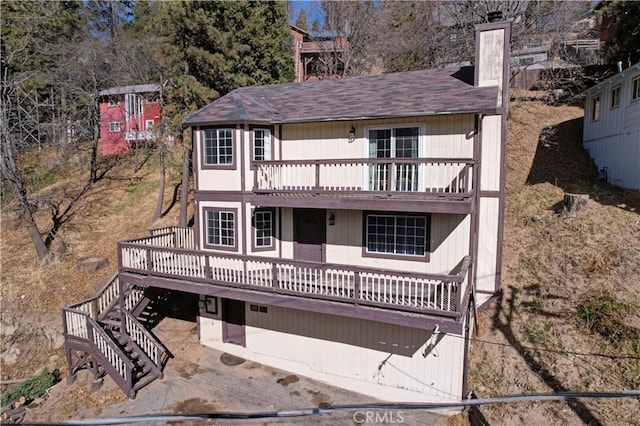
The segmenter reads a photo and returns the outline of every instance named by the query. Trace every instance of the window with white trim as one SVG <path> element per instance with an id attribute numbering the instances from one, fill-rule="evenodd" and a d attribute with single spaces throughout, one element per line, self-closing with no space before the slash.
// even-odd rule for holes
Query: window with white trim
<path id="1" fill-rule="evenodd" d="M 120 122 L 110 122 L 109 125 L 109 131 L 112 132 L 120 132 Z"/>
<path id="2" fill-rule="evenodd" d="M 621 86 L 617 85 L 611 89 L 610 95 L 611 95 L 610 109 L 617 108 L 620 104 Z"/>
<path id="3" fill-rule="evenodd" d="M 207 129 L 203 131 L 203 162 L 205 166 L 218 165 L 233 165 L 233 129 Z"/>
<path id="4" fill-rule="evenodd" d="M 600 110 L 600 95 L 599 95 L 592 98 L 592 102 L 591 121 L 595 121 L 599 120 Z"/>
<path id="5" fill-rule="evenodd" d="M 146 130 L 150 130 L 154 129 L 155 125 L 155 124 L 154 120 L 146 120 L 145 122 L 145 126 Z"/>
<path id="6" fill-rule="evenodd" d="M 235 224 L 235 212 L 233 211 L 206 210 L 206 244 L 211 246 L 236 247 Z"/>
<path id="7" fill-rule="evenodd" d="M 368 129 L 368 158 L 417 158 L 419 154 L 419 139 L 420 131 L 419 127 L 397 127 L 381 129 Z M 398 163 L 392 168 L 390 163 L 376 162 L 369 165 L 369 190 L 378 191 L 396 190 L 403 191 L 416 191 L 418 187 L 418 163 Z"/>
<path id="8" fill-rule="evenodd" d="M 270 160 L 272 159 L 271 152 L 272 145 L 271 142 L 271 135 L 269 129 L 253 129 L 253 161 L 259 161 Z"/>
<path id="9" fill-rule="evenodd" d="M 262 209 L 258 210 L 255 210 L 253 216 L 253 230 L 254 246 L 258 249 L 270 248 L 274 246 L 274 213 L 272 209 Z"/>
<path id="10" fill-rule="evenodd" d="M 640 99 L 640 76 L 635 78 L 632 81 L 632 96 L 631 100 L 634 101 Z"/>
<path id="11" fill-rule="evenodd" d="M 365 245 L 367 253 L 376 253 L 424 257 L 428 250 L 428 236 L 429 232 L 428 228 L 429 220 L 428 216 L 403 215 L 375 213 L 367 213 L 365 221 L 365 236 L 366 240 Z"/>

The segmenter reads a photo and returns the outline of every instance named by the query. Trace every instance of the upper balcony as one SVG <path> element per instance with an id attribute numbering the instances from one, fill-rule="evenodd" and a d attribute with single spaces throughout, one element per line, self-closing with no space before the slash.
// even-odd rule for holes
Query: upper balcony
<path id="1" fill-rule="evenodd" d="M 424 328 L 430 324 L 438 324 L 442 331 L 460 332 L 463 317 L 470 298 L 469 275 L 469 257 L 464 257 L 451 274 L 422 274 L 345 265 L 221 253 L 195 249 L 192 228 L 171 227 L 153 230 L 151 236 L 118 243 L 120 280 L 132 284 L 157 287 L 305 310 Z"/>
<path id="2" fill-rule="evenodd" d="M 370 158 L 364 159 L 296 160 L 255 162 L 254 185 L 252 203 L 264 207 L 342 208 L 347 209 L 399 211 L 406 210 L 467 214 L 473 212 L 474 176 L 475 161 L 471 159 L 423 158 Z"/>

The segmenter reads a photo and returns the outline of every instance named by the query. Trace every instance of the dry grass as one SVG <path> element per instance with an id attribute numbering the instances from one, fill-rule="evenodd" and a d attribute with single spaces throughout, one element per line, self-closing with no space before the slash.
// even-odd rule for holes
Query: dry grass
<path id="1" fill-rule="evenodd" d="M 117 270 L 117 241 L 145 235 L 150 227 L 177 224 L 178 204 L 156 223 L 151 222 L 156 203 L 158 178 L 157 167 L 152 157 L 138 172 L 134 171 L 136 164 L 141 161 L 140 157 L 126 156 L 102 179 L 95 184 L 74 206 L 72 216 L 61 227 L 56 239 L 65 243 L 67 253 L 47 264 L 40 264 L 24 226 L 15 219 L 11 201 L 4 203 L 2 214 L 2 231 L 0 236 L 1 268 L 0 302 L 2 306 L 2 324 L 9 324 L 16 318 L 35 327 L 53 322 L 61 331 L 60 308 L 93 296 Z M 45 195 L 54 199 L 63 199 L 65 195 L 80 190 L 88 178 L 87 166 L 62 168 L 55 160 L 55 152 L 29 152 L 23 160 L 32 171 L 36 166 L 46 171 L 47 164 L 66 170 L 49 185 L 42 187 L 34 196 Z M 20 361 L 21 369 L 2 368 L 1 379 L 20 378 L 48 363 L 49 357 L 58 357 L 54 367 L 63 367 L 61 349 L 52 347 Z M 74 266 L 78 258 L 90 255 L 104 256 L 110 261 L 110 267 L 93 273 L 79 273 Z M 179 181 L 180 164 L 175 164 L 168 171 L 164 208 L 171 202 L 174 187 Z M 37 222 L 42 231 L 52 225 L 48 209 L 41 207 L 37 213 Z M 4 336 L 2 350 L 3 354 L 13 342 L 7 341 L 11 336 Z M 30 350 L 21 346 L 22 354 Z M 87 165 L 87 161 L 75 161 Z"/>
<path id="2" fill-rule="evenodd" d="M 615 188 L 597 181 L 595 169 L 580 144 L 582 110 L 574 107 L 552 107 L 536 102 L 512 103 L 509 131 L 507 190 L 503 271 L 503 294 L 480 314 L 481 335 L 472 345 L 470 386 L 480 397 L 531 392 L 576 391 L 615 391 L 637 385 L 640 369 L 639 361 L 576 355 L 568 352 L 612 354 L 619 355 L 640 347 L 631 331 L 619 346 L 615 346 L 595 328 L 586 326 L 578 312 L 605 290 L 611 295 L 610 304 L 624 304 L 626 313 L 615 320 L 637 330 L 640 313 L 637 295 L 640 291 L 640 194 Z M 37 325 L 53 321 L 60 327 L 60 308 L 94 294 L 117 269 L 116 242 L 145 234 L 149 227 L 176 224 L 177 205 L 157 224 L 151 222 L 156 197 L 157 171 L 152 161 L 134 173 L 135 157 L 124 160 L 79 201 L 71 218 L 60 230 L 59 238 L 64 240 L 68 248 L 66 255 L 49 265 L 41 265 L 37 260 L 24 228 L 15 224 L 9 204 L 3 205 L 0 243 L 2 269 L 0 295 L 3 322 L 10 315 Z M 634 400 L 584 400 L 580 404 L 554 403 L 536 403 L 487 407 L 484 412 L 493 424 L 585 424 L 594 419 L 606 424 L 640 424 L 640 408 Z M 39 169 L 34 188 L 53 196 L 65 189 L 80 187 L 86 179 L 83 159 L 72 159 L 77 167 L 62 167 L 54 153 L 45 152 L 26 158 L 31 170 Z M 46 348 L 25 354 L 26 371 L 2 368 L 2 379 L 19 378 L 44 365 L 63 367 L 61 349 Z M 592 197 L 586 209 L 573 216 L 559 217 L 552 213 L 566 192 L 588 193 Z M 75 259 L 88 255 L 103 255 L 112 263 L 108 269 L 94 274 L 82 274 L 75 271 Z M 168 178 L 165 206 L 169 203 L 179 176 L 178 164 Z M 43 230 L 50 224 L 45 210 L 37 215 Z"/>
<path id="3" fill-rule="evenodd" d="M 503 268 L 503 293 L 482 313 L 485 333 L 472 346 L 471 388 L 484 397 L 512 393 L 570 391 L 615 391 L 638 387 L 640 360 L 618 359 L 596 356 L 581 356 L 571 352 L 637 356 L 633 349 L 639 347 L 637 327 L 629 324 L 640 310 L 637 294 L 640 288 L 640 194 L 612 187 L 597 180 L 596 169 L 581 146 L 582 109 L 572 107 L 552 107 L 536 102 L 513 103 L 509 126 L 507 195 Z M 497 406 L 485 409 L 489 420 L 498 424 L 548 423 L 573 424 L 640 424 L 640 408 L 636 400 L 586 400 L 572 405 L 565 403 L 537 403 L 515 406 Z M 585 304 L 604 292 L 611 295 L 610 303 L 625 310 L 603 312 L 600 322 L 627 331 L 619 336 L 622 341 L 614 345 L 595 328 L 586 327 L 578 312 Z M 560 217 L 554 214 L 565 192 L 587 193 L 591 199 L 584 210 L 572 216 Z"/>

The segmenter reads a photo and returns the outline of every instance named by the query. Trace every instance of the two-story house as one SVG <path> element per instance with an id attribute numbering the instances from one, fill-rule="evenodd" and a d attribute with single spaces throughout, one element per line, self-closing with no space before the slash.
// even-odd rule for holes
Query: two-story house
<path id="1" fill-rule="evenodd" d="M 160 86 L 153 84 L 116 87 L 104 90 L 99 92 L 100 134 L 103 155 L 117 154 L 129 151 L 136 144 L 151 141 L 157 137 L 157 129 L 160 123 L 161 111 Z"/>
<path id="2" fill-rule="evenodd" d="M 329 78 L 335 78 L 343 75 L 345 66 L 344 61 L 344 52 L 348 46 L 348 40 L 344 37 L 333 34 L 321 33 L 317 32 L 311 35 L 306 31 L 290 24 L 293 41 L 293 55 L 295 75 L 295 81 L 299 82 L 319 80 Z"/>
<path id="3" fill-rule="evenodd" d="M 585 103 L 585 114 L 583 124 L 583 145 L 594 161 L 603 179 L 614 185 L 631 189 L 640 190 L 640 62 L 611 77 L 592 87 L 586 92 Z"/>
<path id="4" fill-rule="evenodd" d="M 189 116 L 184 124 L 193 134 L 195 196 L 195 223 L 193 228 L 153 229 L 151 236 L 119 243 L 119 273 L 96 297 L 64 310 L 69 376 L 83 366 L 91 368 L 97 378 L 108 372 L 130 395 L 161 373 L 165 350 L 135 319 L 144 307 L 144 289 L 170 289 L 199 295 L 198 335 L 202 343 L 225 352 L 390 401 L 448 401 L 462 399 L 466 393 L 466 369 L 475 307 L 487 301 L 500 287 L 506 159 L 510 23 L 501 21 L 477 25 L 475 68 L 440 69 L 299 83 L 239 88 Z"/>

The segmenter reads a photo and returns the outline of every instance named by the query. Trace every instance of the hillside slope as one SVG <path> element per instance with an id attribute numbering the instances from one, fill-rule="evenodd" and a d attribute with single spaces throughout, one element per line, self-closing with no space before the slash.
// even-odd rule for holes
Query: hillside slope
<path id="1" fill-rule="evenodd" d="M 480 311 L 480 331 L 472 345 L 470 386 L 480 397 L 535 392 L 574 391 L 615 391 L 640 387 L 640 361 L 579 353 L 640 356 L 640 309 L 637 295 L 640 291 L 640 194 L 599 183 L 596 170 L 580 144 L 582 109 L 564 106 L 553 107 L 534 102 L 512 103 L 509 127 L 506 222 L 504 247 L 503 292 Z M 117 269 L 117 241 L 143 235 L 149 227 L 176 224 L 177 206 L 169 208 L 180 173 L 179 164 L 173 164 L 165 193 L 167 216 L 158 223 L 151 223 L 156 200 L 157 168 L 151 158 L 138 172 L 133 172 L 140 161 L 133 157 L 124 160 L 77 202 L 73 214 L 62 226 L 58 237 L 66 243 L 68 252 L 48 266 L 39 264 L 23 227 L 15 224 L 10 202 L 2 205 L 0 313 L 2 336 L 0 351 L 2 381 L 30 376 L 45 365 L 65 371 L 61 337 L 61 307 L 93 295 Z M 578 403 L 541 403 L 502 405 L 482 409 L 492 424 L 640 424 L 640 405 L 637 400 L 585 400 Z M 87 178 L 79 168 L 64 169 L 51 184 L 41 186 L 40 191 L 55 193 L 69 192 Z M 566 192 L 586 193 L 592 198 L 584 210 L 572 216 L 558 217 L 552 212 Z M 74 269 L 77 257 L 97 254 L 109 258 L 110 268 L 91 274 L 81 274 Z M 94 403 L 105 406 L 124 397 L 119 393 Z M 45 152 L 32 157 L 33 164 L 50 162 Z M 39 211 L 40 224 L 47 225 L 47 211 Z M 92 398 L 84 388 L 75 387 L 73 392 L 83 392 L 82 398 Z"/>
<path id="2" fill-rule="evenodd" d="M 502 292 L 480 312 L 480 331 L 472 345 L 471 388 L 481 397 L 538 392 L 591 391 L 616 391 L 640 388 L 640 359 L 610 358 L 604 355 L 640 357 L 640 309 L 637 295 L 640 287 L 640 194 L 613 187 L 597 180 L 597 170 L 580 144 L 583 112 L 580 108 L 563 106 L 553 107 L 534 102 L 513 103 L 509 126 L 507 189 Z M 640 405 L 636 399 L 619 400 L 583 400 L 573 403 L 554 402 L 504 405 L 484 408 L 485 414 L 493 424 L 640 424 Z M 565 193 L 588 194 L 591 198 L 586 208 L 574 215 L 560 216 L 555 213 Z"/>

